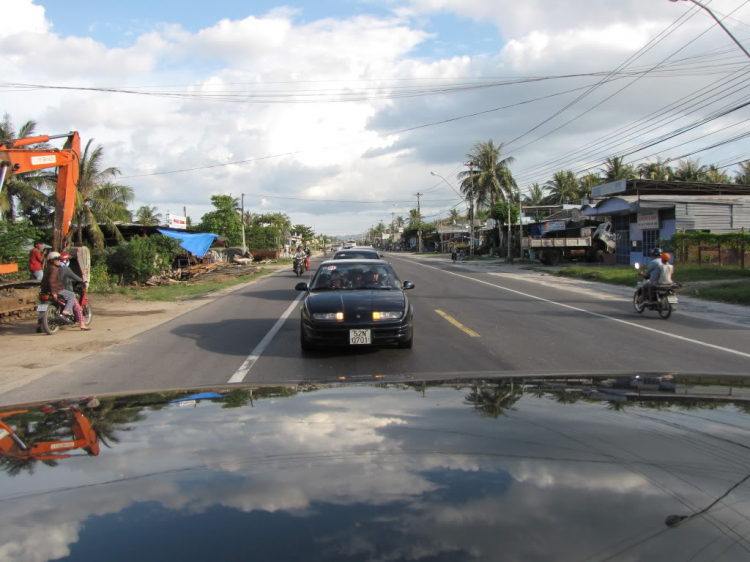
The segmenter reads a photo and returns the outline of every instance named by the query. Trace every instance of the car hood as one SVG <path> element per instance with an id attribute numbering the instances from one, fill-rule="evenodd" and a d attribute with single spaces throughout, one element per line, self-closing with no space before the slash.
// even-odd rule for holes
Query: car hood
<path id="1" fill-rule="evenodd" d="M 724 550 L 723 560 L 747 560 L 734 532 L 747 532 L 750 461 L 750 410 L 741 391 L 698 400 L 680 388 L 638 395 L 631 385 L 577 378 L 574 382 L 506 379 L 406 383 L 222 388 L 82 399 L 78 407 L 94 429 L 100 446 L 97 456 L 76 448 L 69 458 L 29 461 L 3 455 L 0 495 L 4 513 L 0 544 L 4 559 L 45 560 L 62 558 L 110 560 L 220 559 L 286 560 L 608 560 L 685 560 L 704 547 L 706 561 Z M 39 411 L 39 403 L 4 419 L 28 442 L 66 439 L 73 413 L 65 401 Z M 670 528 L 664 521 L 670 516 L 693 516 Z"/>
<path id="2" fill-rule="evenodd" d="M 320 312 L 337 312 L 342 311 L 348 316 L 358 313 L 364 313 L 368 314 L 375 310 L 386 311 L 403 311 L 405 306 L 406 298 L 402 291 L 398 290 L 338 290 L 332 291 L 311 292 L 306 301 L 308 309 L 311 313 Z"/>

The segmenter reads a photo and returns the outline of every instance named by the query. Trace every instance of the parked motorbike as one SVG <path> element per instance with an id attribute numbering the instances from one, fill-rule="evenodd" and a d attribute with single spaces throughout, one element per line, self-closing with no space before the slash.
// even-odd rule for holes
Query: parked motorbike
<path id="1" fill-rule="evenodd" d="M 633 297 L 633 304 L 636 312 L 643 313 L 646 309 L 658 312 L 660 317 L 665 320 L 669 318 L 673 312 L 677 310 L 678 298 L 675 292 L 681 285 L 674 283 L 670 285 L 657 285 L 655 293 L 656 300 L 652 302 L 648 300 L 648 281 L 644 280 L 639 283 Z M 636 270 L 640 270 L 640 264 L 636 262 L 635 266 Z"/>
<path id="2" fill-rule="evenodd" d="M 65 300 L 58 295 L 56 299 L 51 293 L 42 292 L 39 296 L 40 303 L 37 307 L 39 327 L 49 335 L 53 335 L 59 331 L 62 327 L 79 325 L 73 316 L 68 316 L 61 314 L 65 307 Z M 93 317 L 92 309 L 88 301 L 86 286 L 81 287 L 77 287 L 75 292 L 82 309 L 84 323 L 87 327 L 92 321 Z"/>

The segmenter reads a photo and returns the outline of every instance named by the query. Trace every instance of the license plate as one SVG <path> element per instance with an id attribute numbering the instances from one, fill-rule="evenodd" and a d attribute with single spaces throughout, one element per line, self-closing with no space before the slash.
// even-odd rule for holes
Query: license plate
<path id="1" fill-rule="evenodd" d="M 360 330 L 350 330 L 350 345 L 362 345 L 371 344 L 371 330 L 367 329 Z"/>
<path id="2" fill-rule="evenodd" d="M 41 304 L 37 306 L 36 311 L 41 312 L 42 312 L 46 311 L 49 305 L 47 304 Z"/>
<path id="3" fill-rule="evenodd" d="M 671 304 L 676 304 L 679 302 L 677 296 L 667 296 L 667 302 Z"/>

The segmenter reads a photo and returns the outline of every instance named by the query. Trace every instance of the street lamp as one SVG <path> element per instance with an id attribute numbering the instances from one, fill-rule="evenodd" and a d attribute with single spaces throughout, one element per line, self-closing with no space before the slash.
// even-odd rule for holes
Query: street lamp
<path id="1" fill-rule="evenodd" d="M 710 14 L 710 15 L 717 23 L 721 27 L 739 47 L 745 54 L 750 59 L 750 54 L 748 51 L 731 32 L 723 23 L 714 13 L 711 9 L 697 0 L 669 0 L 670 2 L 685 1 L 689 1 L 701 8 Z"/>
<path id="2" fill-rule="evenodd" d="M 447 179 L 442 176 L 431 171 L 432 176 L 438 177 L 444 181 L 464 202 L 469 207 L 470 235 L 470 255 L 473 255 L 474 239 L 474 229 L 473 231 L 474 223 L 473 202 L 474 201 L 470 199 L 468 203 L 462 194 L 457 191 Z"/>

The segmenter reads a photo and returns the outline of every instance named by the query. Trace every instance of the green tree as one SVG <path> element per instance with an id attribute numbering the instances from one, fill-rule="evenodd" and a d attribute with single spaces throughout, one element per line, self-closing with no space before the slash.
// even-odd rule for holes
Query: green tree
<path id="1" fill-rule="evenodd" d="M 596 173 L 591 172 L 581 176 L 578 180 L 578 198 L 588 198 L 591 196 L 591 192 L 593 188 L 603 183 L 603 181 L 600 175 Z"/>
<path id="2" fill-rule="evenodd" d="M 490 210 L 489 208 L 490 217 L 499 222 L 506 223 L 509 219 L 508 203 L 505 201 L 497 201 Z M 511 203 L 510 208 L 510 224 L 515 224 L 518 222 L 519 210 L 516 204 Z"/>
<path id="3" fill-rule="evenodd" d="M 528 193 L 524 196 L 523 201 L 524 205 L 534 206 L 543 205 L 545 200 L 547 196 L 545 187 L 541 186 L 537 183 L 533 183 L 528 189 Z"/>
<path id="4" fill-rule="evenodd" d="M 122 173 L 115 166 L 102 170 L 101 165 L 105 149 L 100 145 L 92 149 L 93 138 L 86 143 L 79 168 L 78 193 L 74 216 L 78 245 L 83 245 L 83 233 L 86 228 L 95 248 L 103 250 L 105 237 L 100 225 L 105 224 L 105 228 L 121 242 L 125 241 L 114 223 L 120 221 L 127 221 L 132 218 L 126 206 L 134 200 L 133 188 L 115 183 L 115 178 Z"/>
<path id="5" fill-rule="evenodd" d="M 679 161 L 676 169 L 674 173 L 674 179 L 678 181 L 691 182 L 698 182 L 705 181 L 707 171 L 706 166 L 700 165 L 700 161 L 688 158 Z"/>
<path id="6" fill-rule="evenodd" d="M 157 213 L 157 207 L 153 206 L 141 206 L 136 213 L 136 218 L 141 224 L 149 226 L 153 225 L 157 225 L 161 224 L 162 215 L 159 213 Z"/>
<path id="7" fill-rule="evenodd" d="M 746 185 L 750 185 L 750 159 L 740 163 L 739 166 L 739 171 L 735 172 L 735 176 L 734 180 L 736 184 Z"/>
<path id="8" fill-rule="evenodd" d="M 28 258 L 28 247 L 34 239 L 38 239 L 42 233 L 37 229 L 28 221 L 24 221 L 6 222 L 0 221 L 0 263 L 23 262 Z"/>
<path id="9" fill-rule="evenodd" d="M 396 228 L 402 228 L 406 222 L 403 216 L 397 215 L 394 220 Z"/>
<path id="10" fill-rule="evenodd" d="M 711 164 L 708 168 L 705 174 L 705 181 L 712 183 L 719 184 L 728 184 L 732 183 L 732 179 L 730 178 L 727 172 L 720 170 L 715 164 Z"/>
<path id="11" fill-rule="evenodd" d="M 463 217 L 462 216 L 459 210 L 455 209 L 450 209 L 448 219 L 452 224 L 456 224 L 461 221 Z"/>
<path id="12" fill-rule="evenodd" d="M 228 238 L 228 245 L 235 246 L 240 245 L 242 241 L 242 224 L 238 211 L 238 200 L 228 195 L 215 195 L 211 197 L 211 202 L 215 210 L 203 215 L 199 226 L 199 230 L 216 234 Z"/>
<path id="13" fill-rule="evenodd" d="M 553 175 L 552 179 L 545 184 L 548 189 L 553 200 L 558 204 L 569 203 L 579 198 L 578 183 L 576 179 L 575 174 L 571 171 L 560 170 Z"/>
<path id="14" fill-rule="evenodd" d="M 408 221 L 409 227 L 417 227 L 422 223 L 422 219 L 421 214 L 419 209 L 414 208 L 409 210 L 409 216 Z"/>
<path id="15" fill-rule="evenodd" d="M 303 241 L 308 242 L 312 240 L 315 235 L 313 230 L 311 227 L 301 224 L 296 224 L 291 227 L 292 233 L 299 235 Z"/>
<path id="16" fill-rule="evenodd" d="M 0 210 L 6 221 L 14 221 L 19 207 L 25 212 L 33 214 L 36 208 L 48 202 L 49 195 L 44 191 L 53 188 L 56 180 L 55 174 L 48 171 L 34 171 L 21 174 L 15 174 L 6 180 L 5 186 L 0 186 Z M 36 132 L 36 121 L 26 121 L 17 132 L 9 114 L 5 113 L 0 124 L 0 143 L 4 144 L 17 139 L 34 136 Z M 41 143 L 25 147 L 30 150 L 44 148 L 45 144 Z"/>
<path id="17" fill-rule="evenodd" d="M 608 182 L 624 179 L 635 179 L 637 176 L 633 166 L 625 164 L 622 157 L 614 157 L 606 159 L 604 168 L 601 170 L 604 175 L 604 179 Z"/>
<path id="18" fill-rule="evenodd" d="M 188 228 L 192 228 L 193 224 L 192 225 L 192 220 L 190 216 L 189 216 L 187 217 L 186 218 L 186 227 Z"/>
<path id="19" fill-rule="evenodd" d="M 640 164 L 637 169 L 637 172 L 640 178 L 644 179 L 666 181 L 672 181 L 674 174 L 673 169 L 668 165 L 668 161 L 659 157 L 654 161 L 650 161 Z"/>

